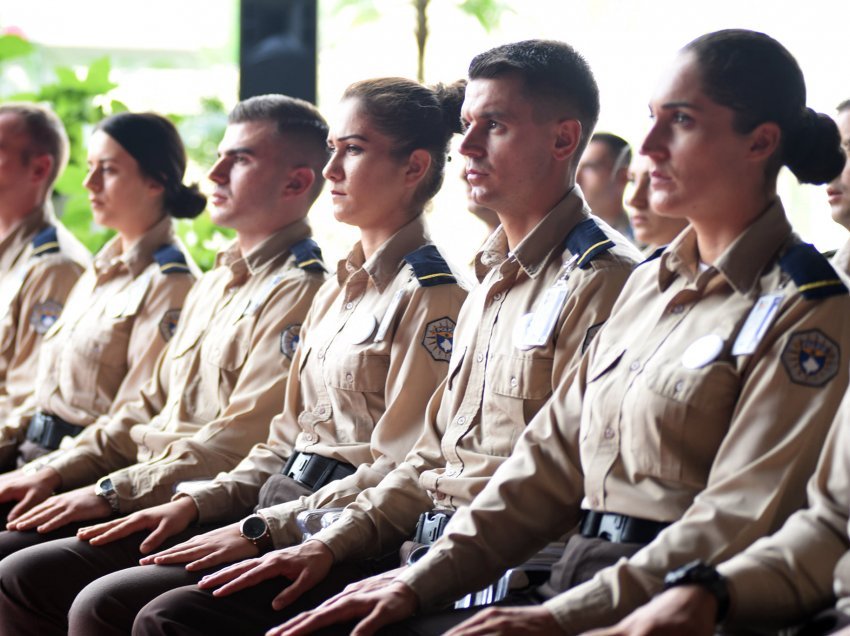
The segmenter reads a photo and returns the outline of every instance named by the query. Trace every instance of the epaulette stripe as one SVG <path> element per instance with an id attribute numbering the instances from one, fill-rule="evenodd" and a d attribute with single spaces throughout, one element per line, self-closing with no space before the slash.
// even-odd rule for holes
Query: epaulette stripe
<path id="1" fill-rule="evenodd" d="M 586 257 L 592 252 L 596 249 L 604 246 L 607 247 L 614 247 L 614 242 L 606 238 L 606 239 L 595 244 L 588 248 L 582 255 L 577 262 L 577 266 L 579 267 L 583 264 Z"/>
<path id="2" fill-rule="evenodd" d="M 172 269 L 178 269 L 186 271 L 190 271 L 188 267 L 185 263 L 173 262 L 171 263 L 160 264 L 160 269 L 164 272 L 168 271 Z"/>
<path id="3" fill-rule="evenodd" d="M 44 243 L 35 248 L 32 253 L 34 255 L 39 255 L 45 252 L 59 249 L 59 244 L 57 240 L 52 242 Z"/>
<path id="4" fill-rule="evenodd" d="M 309 260 L 301 262 L 297 262 L 297 266 L 303 268 L 313 264 L 321 264 L 321 261 L 318 259 L 311 259 L 313 260 Z"/>
<path id="5" fill-rule="evenodd" d="M 843 286 L 843 282 L 838 279 L 828 280 L 815 282 L 802 285 L 798 287 L 798 291 L 802 292 L 814 289 L 833 286 Z"/>
<path id="6" fill-rule="evenodd" d="M 432 274 L 426 275 L 416 277 L 421 281 L 437 277 L 445 277 L 454 278 L 454 275 L 450 273 L 436 273 Z"/>

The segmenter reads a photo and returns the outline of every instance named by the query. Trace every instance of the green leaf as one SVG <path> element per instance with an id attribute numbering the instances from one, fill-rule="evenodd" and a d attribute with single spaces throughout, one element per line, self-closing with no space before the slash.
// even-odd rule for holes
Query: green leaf
<path id="1" fill-rule="evenodd" d="M 30 42 L 17 35 L 13 35 L 9 34 L 0 36 L 0 61 L 3 61 L 28 55 L 34 51 L 36 47 Z"/>
<path id="2" fill-rule="evenodd" d="M 92 94 L 99 94 L 107 92 L 118 86 L 109 80 L 111 65 L 108 57 L 103 57 L 94 61 L 89 67 L 88 73 L 83 84 Z"/>
<path id="3" fill-rule="evenodd" d="M 459 9 L 477 19 L 486 32 L 488 32 L 497 27 L 503 13 L 514 11 L 505 3 L 498 0 L 465 0 L 458 5 Z"/>
<path id="4" fill-rule="evenodd" d="M 68 87 L 78 87 L 81 83 L 74 70 L 69 67 L 59 66 L 54 69 L 59 84 Z"/>

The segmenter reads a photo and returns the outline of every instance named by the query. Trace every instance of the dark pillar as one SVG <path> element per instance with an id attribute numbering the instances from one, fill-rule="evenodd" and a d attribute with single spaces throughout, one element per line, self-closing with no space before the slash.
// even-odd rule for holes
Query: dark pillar
<path id="1" fill-rule="evenodd" d="M 316 103 L 316 60 L 317 0 L 241 0 L 240 81 L 240 99 L 267 93 L 281 93 Z"/>

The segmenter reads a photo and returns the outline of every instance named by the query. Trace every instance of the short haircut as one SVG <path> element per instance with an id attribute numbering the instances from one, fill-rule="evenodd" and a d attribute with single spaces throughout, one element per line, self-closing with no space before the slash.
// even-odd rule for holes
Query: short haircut
<path id="1" fill-rule="evenodd" d="M 615 134 L 607 132 L 596 132 L 591 138 L 590 143 L 597 142 L 606 144 L 613 161 L 613 165 L 612 169 L 615 173 L 621 169 L 626 168 L 630 165 L 632 157 L 632 151 L 630 146 L 626 140 Z"/>
<path id="2" fill-rule="evenodd" d="M 21 121 L 25 134 L 30 138 L 22 160 L 27 164 L 32 157 L 46 154 L 52 157 L 52 165 L 47 181 L 47 195 L 51 192 L 56 180 L 67 165 L 69 157 L 69 142 L 67 133 L 62 122 L 56 114 L 46 106 L 34 103 L 23 102 L 0 104 L 0 115 L 9 114 L 17 116 Z"/>
<path id="3" fill-rule="evenodd" d="M 513 74 L 520 77 L 526 91 L 535 101 L 542 102 L 548 114 L 554 114 L 558 117 L 568 116 L 578 120 L 582 127 L 581 138 L 575 155 L 579 157 L 587 144 L 598 119 L 600 107 L 598 86 L 588 63 L 574 48 L 564 42 L 545 40 L 528 40 L 495 47 L 474 57 L 469 68 L 469 79 L 491 79 Z"/>
<path id="4" fill-rule="evenodd" d="M 318 197 L 324 183 L 322 171 L 328 158 L 327 139 L 329 128 L 325 119 L 314 105 L 304 100 L 278 94 L 268 94 L 249 98 L 238 103 L 230 113 L 228 119 L 228 124 L 235 124 L 253 122 L 269 122 L 274 124 L 279 135 L 287 140 L 296 144 L 303 155 L 304 163 L 315 171 L 315 183 L 311 191 L 312 199 Z"/>
<path id="5" fill-rule="evenodd" d="M 838 105 L 836 110 L 840 113 L 846 110 L 850 110 L 850 99 L 848 99 L 843 101 Z"/>

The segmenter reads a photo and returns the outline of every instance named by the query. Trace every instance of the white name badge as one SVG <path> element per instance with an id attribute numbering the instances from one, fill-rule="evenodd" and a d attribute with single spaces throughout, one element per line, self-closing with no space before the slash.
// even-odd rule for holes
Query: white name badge
<path id="1" fill-rule="evenodd" d="M 351 344 L 361 344 L 366 342 L 373 334 L 377 325 L 377 320 L 372 314 L 368 314 L 354 318 L 347 323 L 345 329 L 346 336 Z"/>
<path id="2" fill-rule="evenodd" d="M 753 353 L 762 339 L 775 318 L 783 297 L 782 293 L 774 293 L 761 296 L 751 310 L 733 345 L 732 355 L 749 355 Z"/>
<path id="3" fill-rule="evenodd" d="M 515 333 L 515 343 L 518 349 L 528 349 L 546 345 L 553 331 L 555 325 L 568 296 L 568 290 L 565 284 L 557 284 L 547 290 L 539 304 L 528 318 L 529 314 L 523 317 L 521 323 L 525 323 L 521 333 Z"/>
<path id="4" fill-rule="evenodd" d="M 391 324 L 397 312 L 402 299 L 404 296 L 404 290 L 399 289 L 393 296 L 385 312 L 378 328 L 378 330 L 373 340 L 375 342 L 382 342 L 385 338 Z"/>
<path id="5" fill-rule="evenodd" d="M 716 334 L 710 334 L 699 338 L 690 345 L 688 347 L 682 355 L 681 362 L 684 367 L 690 369 L 699 369 L 711 363 L 719 356 L 723 349 L 724 341 L 722 337 Z"/>

